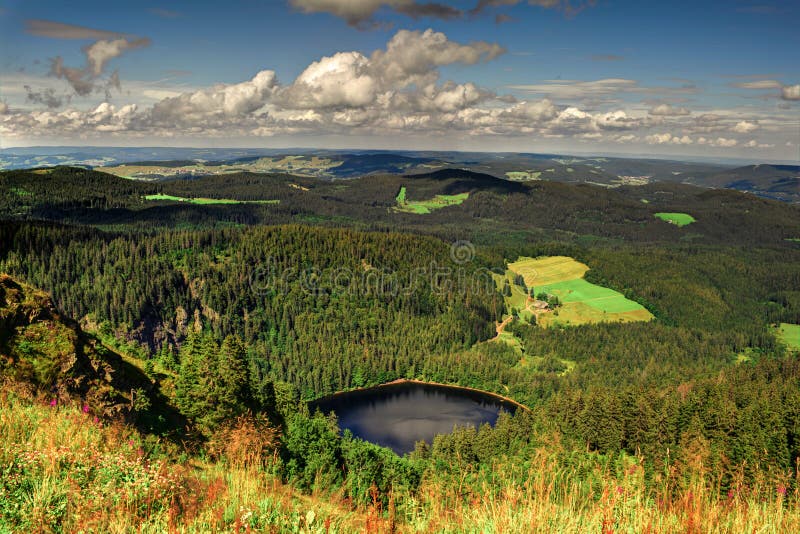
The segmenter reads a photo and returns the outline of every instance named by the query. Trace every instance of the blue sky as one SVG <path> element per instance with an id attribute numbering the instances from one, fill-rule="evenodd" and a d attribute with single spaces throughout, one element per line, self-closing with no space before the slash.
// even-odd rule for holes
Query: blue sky
<path id="1" fill-rule="evenodd" d="M 467 149 L 708 155 L 798 161 L 800 139 L 800 6 L 795 2 L 684 2 L 517 0 L 487 0 L 481 13 L 472 13 L 480 0 L 427 2 L 412 0 L 245 0 L 224 2 L 56 2 L 52 1 L 0 1 L 0 145 L 5 146 L 45 144 L 83 144 L 221 146 L 288 146 Z"/>

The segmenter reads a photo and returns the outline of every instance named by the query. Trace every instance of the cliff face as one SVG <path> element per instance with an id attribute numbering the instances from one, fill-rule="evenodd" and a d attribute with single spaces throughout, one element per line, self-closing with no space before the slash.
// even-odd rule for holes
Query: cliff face
<path id="1" fill-rule="evenodd" d="M 93 338 L 85 334 L 75 322 L 59 314 L 48 295 L 17 281 L 5 274 L 0 274 L 0 381 L 10 381 L 32 393 L 42 393 L 59 402 L 74 399 L 82 399 L 90 403 L 94 409 L 108 416 L 126 415 L 130 406 L 130 391 L 134 389 L 153 390 L 153 384 L 148 378 L 123 361 L 120 356 L 108 350 Z"/>

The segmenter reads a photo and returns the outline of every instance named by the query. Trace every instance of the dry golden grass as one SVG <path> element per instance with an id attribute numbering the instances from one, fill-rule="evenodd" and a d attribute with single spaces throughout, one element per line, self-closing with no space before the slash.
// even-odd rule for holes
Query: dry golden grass
<path id="1" fill-rule="evenodd" d="M 590 267 L 572 258 L 563 256 L 554 256 L 538 259 L 522 257 L 507 266 L 512 271 L 522 275 L 528 287 L 536 287 L 581 278 Z"/>

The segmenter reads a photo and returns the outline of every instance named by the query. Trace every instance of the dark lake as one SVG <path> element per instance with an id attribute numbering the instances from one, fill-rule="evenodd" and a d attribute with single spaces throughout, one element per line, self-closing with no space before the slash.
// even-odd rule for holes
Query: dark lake
<path id="1" fill-rule="evenodd" d="M 325 413 L 336 412 L 341 430 L 348 429 L 355 435 L 367 441 L 391 448 L 400 455 L 412 451 L 417 441 L 423 440 L 430 443 L 437 434 L 447 434 L 452 432 L 455 425 L 462 426 L 471 425 L 476 427 L 485 422 L 494 425 L 501 409 L 514 414 L 516 406 L 491 395 L 438 385 L 413 383 L 398 383 L 345 393 L 321 399 L 310 404 L 312 410 L 318 408 Z"/>

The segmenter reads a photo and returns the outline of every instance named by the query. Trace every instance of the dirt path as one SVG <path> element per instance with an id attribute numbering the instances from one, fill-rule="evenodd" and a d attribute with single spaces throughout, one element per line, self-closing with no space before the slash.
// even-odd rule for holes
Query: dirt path
<path id="1" fill-rule="evenodd" d="M 493 341 L 497 340 L 504 331 L 506 326 L 513 320 L 513 316 L 509 315 L 506 319 L 499 323 L 496 323 L 496 336 L 488 341 Z M 536 300 L 529 296 L 526 302 L 526 307 L 523 311 L 534 313 L 532 309 L 531 309 Z"/>

